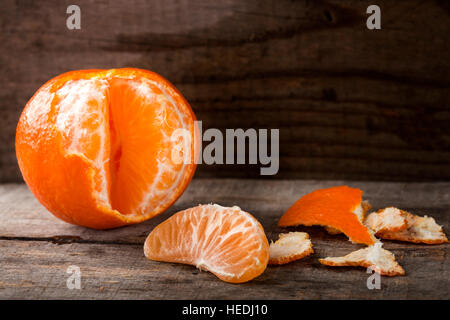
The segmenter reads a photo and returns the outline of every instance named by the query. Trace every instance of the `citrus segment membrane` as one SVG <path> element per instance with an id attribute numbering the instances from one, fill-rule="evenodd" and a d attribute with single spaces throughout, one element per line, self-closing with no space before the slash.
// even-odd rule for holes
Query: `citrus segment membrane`
<path id="1" fill-rule="evenodd" d="M 113 208 L 125 214 L 143 214 L 150 210 L 158 209 L 174 192 L 184 174 L 186 164 L 174 162 L 172 158 L 172 149 L 180 149 L 190 153 L 190 144 L 186 147 L 181 140 L 174 141 L 170 138 L 178 128 L 189 128 L 187 116 L 178 110 L 177 105 L 164 89 L 155 82 L 145 79 L 116 79 L 111 82 L 111 103 L 110 108 L 112 132 L 111 167 L 111 199 Z"/>
<path id="2" fill-rule="evenodd" d="M 230 208 L 214 205 L 201 205 L 177 213 L 159 225 L 150 233 L 145 242 L 144 251 L 146 257 L 152 260 L 188 264 L 193 265 L 202 270 L 210 271 L 223 281 L 235 283 L 246 282 L 260 275 L 266 268 L 269 258 L 269 246 L 263 228 L 254 217 L 235 206 Z"/>
<path id="3" fill-rule="evenodd" d="M 175 164 L 170 157 L 174 142 L 170 138 L 175 129 L 187 127 L 186 115 L 181 114 L 173 100 L 156 83 L 146 79 L 128 79 L 114 78 L 109 80 L 93 79 L 68 81 L 56 93 L 58 101 L 55 105 L 57 115 L 56 120 L 56 127 L 61 134 L 65 153 L 78 155 L 89 160 L 95 169 L 96 174 L 95 181 L 101 181 L 100 185 L 95 185 L 94 189 L 101 201 L 123 214 L 144 214 L 159 207 L 173 192 L 184 173 L 183 164 Z"/>
<path id="4" fill-rule="evenodd" d="M 109 86 L 107 80 L 91 79 L 84 79 L 82 80 L 68 81 L 57 91 L 53 102 L 53 106 L 56 117 L 55 125 L 62 138 L 62 147 L 66 155 L 76 155 L 90 162 L 95 169 L 98 176 L 95 182 L 94 189 L 99 200 L 105 203 L 109 203 L 108 183 L 106 171 L 106 164 L 109 154 L 109 139 L 108 135 L 109 117 L 108 105 L 109 101 L 108 96 L 108 92 Z"/>

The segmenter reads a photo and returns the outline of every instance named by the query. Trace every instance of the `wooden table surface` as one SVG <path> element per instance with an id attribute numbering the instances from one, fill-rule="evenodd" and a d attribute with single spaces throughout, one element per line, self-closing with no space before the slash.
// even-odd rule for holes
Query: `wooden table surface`
<path id="1" fill-rule="evenodd" d="M 388 241 L 384 240 L 384 247 L 392 251 L 407 273 L 404 277 L 381 277 L 381 289 L 368 290 L 366 283 L 369 276 L 363 268 L 334 268 L 322 266 L 317 259 L 324 256 L 346 254 L 361 246 L 350 243 L 344 235 L 330 236 L 321 227 L 297 228 L 310 233 L 315 251 L 313 255 L 301 260 L 284 266 L 268 267 L 264 274 L 250 282 L 238 285 L 222 282 L 208 272 L 202 272 L 191 266 L 149 261 L 143 255 L 143 242 L 148 233 L 159 223 L 176 211 L 202 203 L 214 202 L 223 205 L 237 205 L 253 214 L 263 224 L 269 240 L 275 239 L 278 233 L 286 231 L 275 226 L 279 217 L 298 197 L 317 188 L 343 184 L 361 188 L 375 209 L 393 205 L 422 215 L 426 214 L 434 217 L 448 233 L 450 206 L 450 183 L 391 183 L 344 181 L 280 180 L 263 181 L 258 180 L 197 179 L 193 181 L 187 190 L 174 206 L 161 216 L 141 224 L 107 231 L 97 231 L 70 225 L 55 218 L 42 207 L 24 184 L 0 184 L 0 299 L 7 299 L 251 299 L 449 299 L 450 276 L 449 245 L 437 245 L 431 246 Z M 68 290 L 66 283 L 69 276 L 66 269 L 70 266 L 78 266 L 81 271 L 81 289 Z"/>

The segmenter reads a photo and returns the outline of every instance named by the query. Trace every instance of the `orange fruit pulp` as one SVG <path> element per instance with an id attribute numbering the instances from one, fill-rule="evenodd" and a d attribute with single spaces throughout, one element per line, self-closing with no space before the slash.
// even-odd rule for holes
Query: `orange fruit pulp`
<path id="1" fill-rule="evenodd" d="M 160 75 L 146 70 L 124 68 L 124 69 L 72 71 L 53 78 L 41 87 L 28 102 L 20 117 L 16 132 L 16 155 L 24 180 L 38 200 L 54 215 L 69 223 L 99 229 L 111 228 L 141 222 L 163 212 L 180 196 L 189 183 L 195 171 L 196 141 L 195 116 L 190 106 L 176 88 Z M 185 132 L 183 137 L 176 132 Z"/>
<path id="2" fill-rule="evenodd" d="M 237 207 L 224 207 L 217 205 L 201 205 L 177 213 L 156 227 L 148 236 L 144 245 L 144 252 L 147 258 L 158 261 L 181 263 L 193 265 L 203 270 L 210 271 L 223 281 L 234 283 L 240 283 L 248 281 L 260 275 L 266 268 L 269 258 L 269 245 L 262 226 L 253 216 Z"/>
<path id="3" fill-rule="evenodd" d="M 357 211 L 359 207 L 361 211 L 362 196 L 363 192 L 359 189 L 346 186 L 338 186 L 325 189 L 318 189 L 302 197 L 289 208 L 283 215 L 278 222 L 278 226 L 285 227 L 302 225 L 309 226 L 316 225 L 332 227 L 342 232 L 349 237 L 352 242 L 370 245 L 375 243 L 376 239 L 373 234 L 362 222 L 363 217 L 358 216 Z"/>

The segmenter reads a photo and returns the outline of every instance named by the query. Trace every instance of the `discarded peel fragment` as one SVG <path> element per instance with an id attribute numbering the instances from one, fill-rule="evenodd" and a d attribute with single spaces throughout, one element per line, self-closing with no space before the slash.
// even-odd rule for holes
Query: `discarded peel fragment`
<path id="1" fill-rule="evenodd" d="M 376 231 L 377 236 L 383 239 L 396 240 L 416 243 L 433 244 L 439 244 L 449 242 L 441 226 L 437 224 L 434 218 L 426 216 L 422 217 L 405 211 L 394 208 L 387 208 L 378 213 L 373 213 L 369 215 L 366 222 L 370 226 L 376 221 L 375 227 L 381 225 L 383 226 L 382 230 Z M 398 221 L 404 219 L 406 223 L 406 227 L 400 230 L 396 227 L 400 224 L 394 221 Z M 387 215 L 382 213 L 389 209 L 390 209 L 391 213 Z"/>
<path id="2" fill-rule="evenodd" d="M 367 200 L 363 200 L 360 205 L 356 207 L 357 208 L 353 210 L 353 213 L 357 215 L 360 221 L 361 221 L 362 223 L 365 218 L 366 213 L 370 210 L 372 206 L 370 204 Z M 333 235 L 340 234 L 343 233 L 339 230 L 335 228 L 328 226 L 324 226 L 325 230 L 330 234 Z"/>
<path id="3" fill-rule="evenodd" d="M 376 212 L 369 214 L 364 222 L 366 226 L 373 230 L 377 235 L 379 232 L 394 231 L 392 232 L 404 230 L 408 227 L 407 220 L 407 212 L 393 207 L 387 207 L 389 208 L 382 209 Z"/>
<path id="4" fill-rule="evenodd" d="M 362 224 L 364 211 L 362 200 L 362 196 L 363 192 L 359 189 L 346 186 L 338 186 L 325 189 L 319 189 L 303 196 L 288 209 L 279 220 L 278 226 L 282 227 L 286 227 L 302 225 L 309 226 L 317 225 L 331 227 L 334 232 L 343 232 L 352 242 L 370 245 L 376 242 L 373 232 Z"/>
<path id="5" fill-rule="evenodd" d="M 314 253 L 311 242 L 307 233 L 303 232 L 288 232 L 290 233 L 280 234 L 278 240 L 270 244 L 270 255 L 269 264 L 275 265 L 279 265 L 286 264 L 293 261 L 301 259 L 313 253 Z"/>
<path id="6" fill-rule="evenodd" d="M 214 204 L 201 205 L 178 212 L 154 228 L 145 241 L 144 248 L 145 256 L 149 259 L 157 261 L 181 263 L 193 265 L 200 269 L 209 271 L 214 274 L 220 279 L 227 282 L 238 283 L 249 281 L 263 273 L 266 268 L 269 258 L 269 245 L 262 226 L 253 216 L 237 207 L 224 207 Z"/>
<path id="7" fill-rule="evenodd" d="M 404 275 L 405 272 L 395 259 L 394 254 L 387 250 L 382 248 L 382 243 L 378 242 L 371 246 L 350 253 L 350 254 L 340 257 L 328 257 L 323 259 L 319 259 L 319 262 L 324 265 L 331 266 L 359 266 L 367 268 L 370 267 L 381 275 L 390 276 L 395 276 Z"/>

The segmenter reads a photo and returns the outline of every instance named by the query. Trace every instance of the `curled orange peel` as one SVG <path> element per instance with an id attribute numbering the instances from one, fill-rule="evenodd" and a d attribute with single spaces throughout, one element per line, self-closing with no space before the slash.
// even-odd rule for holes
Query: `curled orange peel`
<path id="1" fill-rule="evenodd" d="M 346 186 L 337 186 L 329 188 L 316 190 L 302 197 L 289 208 L 279 220 L 278 226 L 283 227 L 289 227 L 301 225 L 310 226 L 317 225 L 331 227 L 344 233 L 352 242 L 370 245 L 374 244 L 376 240 L 372 231 L 362 224 L 363 216 L 357 212 L 363 212 L 362 205 L 362 196 L 363 192 L 359 189 Z"/>

